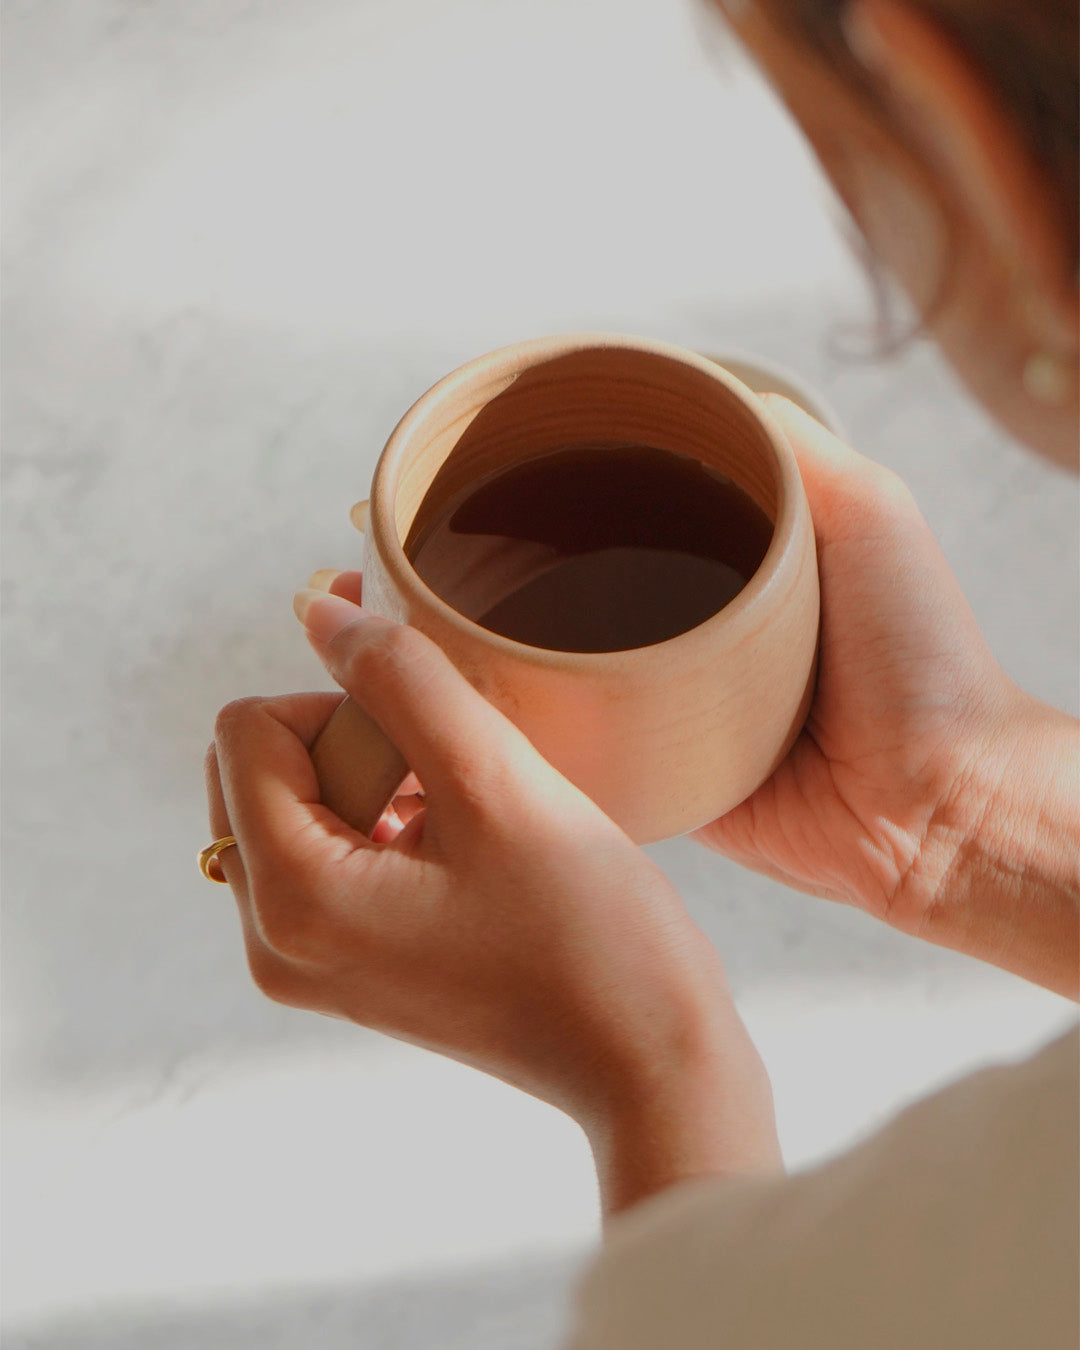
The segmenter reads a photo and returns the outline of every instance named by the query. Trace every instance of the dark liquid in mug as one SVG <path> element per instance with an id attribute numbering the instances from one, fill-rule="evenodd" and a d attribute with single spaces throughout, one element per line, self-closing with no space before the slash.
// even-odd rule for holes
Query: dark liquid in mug
<path id="1" fill-rule="evenodd" d="M 645 446 L 568 448 L 514 464 L 472 484 L 406 540 L 405 551 L 416 572 L 433 591 L 462 614 L 498 634 L 540 648 L 581 652 L 620 651 L 661 642 L 697 626 L 735 598 L 759 566 L 771 540 L 773 525 L 754 500 L 728 478 L 688 456 Z"/>

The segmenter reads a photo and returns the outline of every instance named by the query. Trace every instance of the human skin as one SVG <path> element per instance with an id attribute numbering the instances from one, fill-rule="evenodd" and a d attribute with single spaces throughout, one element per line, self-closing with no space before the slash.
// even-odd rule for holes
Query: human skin
<path id="1" fill-rule="evenodd" d="M 818 537 L 823 596 L 822 655 L 818 688 L 807 726 L 783 767 L 748 801 L 698 834 L 707 845 L 803 890 L 856 905 L 905 931 L 985 959 L 1075 999 L 1080 985 L 1080 723 L 1018 690 L 993 659 L 954 580 L 902 482 L 849 450 L 789 405 L 771 401 L 798 454 Z M 726 4 L 732 27 L 799 121 L 878 262 L 906 291 L 953 368 L 988 411 L 1039 455 L 1076 470 L 1080 384 L 1076 377 L 1080 315 L 1074 241 L 1053 208 L 1054 195 L 1001 102 L 967 60 L 922 11 L 897 0 L 857 0 L 843 16 L 851 54 L 886 111 L 881 114 L 779 22 L 787 0 Z M 1049 357 L 1063 379 L 1058 398 L 1034 398 L 1024 375 L 1035 356 Z"/>
<path id="2" fill-rule="evenodd" d="M 790 0 L 716 0 L 733 30 L 797 120 L 880 267 L 905 290 L 948 361 L 975 398 L 1016 437 L 1035 452 L 1076 471 L 1078 460 L 1080 306 L 1075 239 L 1055 208 L 1056 197 L 1010 115 L 987 82 L 922 9 L 899 0 L 854 0 L 842 13 L 853 66 L 871 86 L 883 112 L 873 108 L 863 93 L 809 50 L 806 41 L 781 21 Z M 1024 367 L 1037 353 L 1052 357 L 1065 383 L 1057 399 L 1038 398 L 1025 386 Z M 967 0 L 931 0 L 942 8 L 971 9 Z"/>
<path id="3" fill-rule="evenodd" d="M 322 807 L 308 749 L 338 703 L 334 694 L 243 701 L 222 710 L 207 765 L 212 832 L 240 840 L 219 859 L 237 899 L 252 975 L 268 997 L 384 1030 L 482 1068 L 562 1108 L 583 1126 L 596 1158 L 603 1210 L 610 1217 L 676 1181 L 704 1174 L 740 1174 L 780 1167 L 768 1080 L 730 998 L 719 958 L 653 863 L 466 683 L 443 654 L 421 634 L 364 613 L 359 573 L 320 575 L 336 594 L 307 591 L 300 605 L 314 649 L 336 680 L 382 724 L 413 765 L 425 793 L 398 798 L 400 822 L 384 819 L 369 842 Z M 790 403 L 769 400 L 796 451 L 817 526 L 823 594 L 822 672 L 808 727 L 786 762 L 752 799 L 700 833 L 708 844 L 803 889 L 859 906 L 900 927 L 982 956 L 1066 993 L 1075 985 L 1077 938 L 1076 838 L 1075 723 L 1021 694 L 993 661 L 966 602 L 906 488 L 894 475 L 849 450 Z M 1045 772 L 1056 761 L 1064 774 L 1056 797 Z"/>
<path id="4" fill-rule="evenodd" d="M 554 1104 L 579 1122 L 594 1149 L 604 1210 L 611 1215 L 686 1175 L 770 1170 L 781 1166 L 768 1079 L 729 996 L 720 959 L 659 869 L 586 797 L 546 763 L 518 729 L 477 694 L 433 643 L 419 632 L 370 615 L 345 598 L 315 591 L 300 604 L 313 646 L 335 678 L 387 731 L 424 782 L 424 800 L 401 830 L 384 821 L 369 841 L 323 807 L 309 750 L 339 700 L 331 693 L 239 701 L 221 711 L 206 766 L 212 831 L 239 840 L 218 858 L 237 901 L 252 976 L 274 1000 L 356 1021 L 470 1063 Z M 343 574 L 337 586 L 358 588 L 357 574 Z"/>
<path id="5" fill-rule="evenodd" d="M 206 767 L 213 834 L 238 837 L 219 861 L 236 896 L 254 979 L 272 998 L 367 1024 L 474 1064 L 568 1111 L 591 1139 L 608 1216 L 687 1176 L 766 1170 L 780 1166 L 767 1079 L 729 996 L 719 959 L 650 861 L 474 693 L 422 635 L 362 615 L 359 577 L 323 575 L 337 595 L 304 593 L 299 608 L 319 659 L 401 747 L 423 785 L 366 841 L 321 807 L 308 749 L 332 712 L 332 694 L 231 704 L 220 717 Z M 809 892 L 853 904 L 903 928 L 1074 994 L 1077 974 L 1077 723 L 1017 691 L 990 656 L 957 585 L 904 486 L 891 474 L 841 446 L 787 404 L 772 403 L 796 450 L 815 521 L 822 574 L 822 674 L 806 732 L 772 780 L 739 809 L 700 832 L 706 843 Z M 1076 277 L 1009 126 L 924 22 L 890 0 L 870 0 L 861 45 L 894 90 L 923 90 L 936 119 L 923 163 L 755 7 L 742 11 L 738 31 L 804 125 L 878 255 L 921 304 L 936 295 L 944 232 L 958 252 L 948 303 L 935 311 L 932 329 L 976 396 L 1037 451 L 1070 463 L 1075 447 L 1076 389 L 1054 408 L 1038 405 L 1023 386 L 1023 365 L 1034 350 L 1076 351 Z M 926 230 L 895 231 L 897 192 Z M 949 231 L 939 230 L 946 171 Z"/>
<path id="6" fill-rule="evenodd" d="M 719 852 L 802 891 L 856 906 L 909 934 L 979 957 L 1074 999 L 1080 986 L 1080 723 L 1023 692 L 1004 672 L 985 643 L 970 608 L 908 489 L 895 474 L 855 453 L 788 401 L 769 395 L 766 401 L 795 448 L 815 523 L 823 601 L 820 663 L 815 697 L 805 728 L 784 763 L 758 791 L 728 814 L 697 832 L 697 838 Z"/>

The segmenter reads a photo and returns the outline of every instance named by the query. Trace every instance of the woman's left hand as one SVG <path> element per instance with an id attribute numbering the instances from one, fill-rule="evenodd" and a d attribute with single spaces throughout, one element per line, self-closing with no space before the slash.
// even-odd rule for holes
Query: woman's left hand
<path id="1" fill-rule="evenodd" d="M 597 1158 L 606 1210 L 610 1213 L 684 1176 L 715 1171 L 743 1172 L 779 1166 L 769 1082 L 729 997 L 720 960 L 660 870 L 593 803 L 549 765 L 518 730 L 471 687 L 438 648 L 419 632 L 370 615 L 342 596 L 308 591 L 301 607 L 311 643 L 339 684 L 382 726 L 423 782 L 423 802 L 397 834 L 381 824 L 377 843 L 353 830 L 321 803 L 310 748 L 340 700 L 330 693 L 242 700 L 221 711 L 206 766 L 212 831 L 238 840 L 217 859 L 236 897 L 251 971 L 260 989 L 276 1001 L 349 1019 L 443 1053 L 508 1081 L 570 1113 L 585 1129 Z M 356 594 L 360 578 L 343 573 L 334 587 Z"/>

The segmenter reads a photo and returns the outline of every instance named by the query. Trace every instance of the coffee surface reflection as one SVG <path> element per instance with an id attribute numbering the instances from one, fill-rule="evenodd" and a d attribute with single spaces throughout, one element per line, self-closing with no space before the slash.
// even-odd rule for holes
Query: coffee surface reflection
<path id="1" fill-rule="evenodd" d="M 515 463 L 474 483 L 425 517 L 423 529 L 410 533 L 404 549 L 417 574 L 445 602 L 491 631 L 534 647 L 579 652 L 621 651 L 665 641 L 704 622 L 736 597 L 759 566 L 772 538 L 772 522 L 752 498 L 728 478 L 688 456 L 644 445 L 571 447 Z M 437 477 L 428 495 L 438 492 Z"/>

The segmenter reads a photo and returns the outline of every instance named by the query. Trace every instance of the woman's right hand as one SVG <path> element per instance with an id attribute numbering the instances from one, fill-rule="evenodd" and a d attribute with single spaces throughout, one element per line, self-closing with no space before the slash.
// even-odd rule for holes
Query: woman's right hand
<path id="1" fill-rule="evenodd" d="M 855 453 L 789 401 L 770 394 L 766 403 L 795 449 L 815 524 L 822 592 L 821 650 L 817 689 L 808 722 L 788 757 L 767 782 L 742 804 L 696 833 L 698 838 L 724 855 L 806 892 L 856 905 L 907 932 L 977 955 L 1070 996 L 1077 995 L 1080 918 L 1077 848 L 1080 837 L 1080 723 L 1019 691 L 992 656 L 950 568 L 906 486 L 894 473 Z"/>

